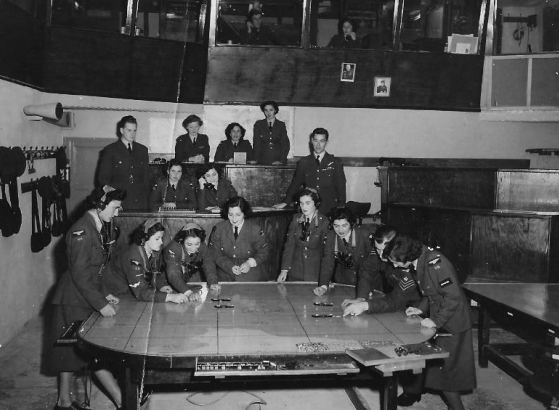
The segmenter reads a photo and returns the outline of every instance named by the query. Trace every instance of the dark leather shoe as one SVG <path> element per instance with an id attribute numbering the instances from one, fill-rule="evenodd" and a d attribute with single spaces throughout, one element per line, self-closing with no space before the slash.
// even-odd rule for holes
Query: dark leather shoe
<path id="1" fill-rule="evenodd" d="M 397 397 L 397 405 L 401 407 L 408 407 L 421 400 L 421 394 L 417 394 L 404 392 L 402 394 Z"/>

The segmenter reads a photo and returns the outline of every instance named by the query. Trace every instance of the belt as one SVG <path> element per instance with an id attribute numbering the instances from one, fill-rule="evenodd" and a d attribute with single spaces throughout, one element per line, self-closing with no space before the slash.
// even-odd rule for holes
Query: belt
<path id="1" fill-rule="evenodd" d="M 439 301 L 437 300 L 441 300 L 444 298 L 440 295 L 426 295 L 430 302 Z"/>

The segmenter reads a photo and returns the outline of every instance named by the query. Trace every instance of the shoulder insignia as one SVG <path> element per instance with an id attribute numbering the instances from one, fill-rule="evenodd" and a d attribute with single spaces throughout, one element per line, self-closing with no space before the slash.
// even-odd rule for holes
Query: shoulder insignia
<path id="1" fill-rule="evenodd" d="M 168 252 L 168 253 L 171 257 L 175 257 L 176 255 L 174 251 L 173 253 L 173 251 L 169 249 Z"/>
<path id="2" fill-rule="evenodd" d="M 452 284 L 452 280 L 449 278 L 447 278 L 438 283 L 441 288 L 443 288 L 451 284 Z"/>
<path id="3" fill-rule="evenodd" d="M 437 264 L 439 263 L 441 259 L 440 256 L 438 256 L 434 258 L 429 261 L 428 264 L 432 266 Z"/>
<path id="4" fill-rule="evenodd" d="M 140 266 L 140 262 L 136 260 L 132 259 L 131 260 L 131 265 L 138 266 Z"/>
<path id="5" fill-rule="evenodd" d="M 431 251 L 435 250 L 434 249 L 434 248 L 428 246 L 427 249 Z"/>
<path id="6" fill-rule="evenodd" d="M 71 234 L 74 236 L 81 237 L 79 236 L 84 236 L 85 234 L 85 230 L 77 230 L 79 231 L 75 231 Z"/>
<path id="7" fill-rule="evenodd" d="M 138 287 L 140 284 L 139 280 L 138 282 L 134 283 L 135 284 L 130 284 L 129 287 L 134 288 Z"/>
<path id="8" fill-rule="evenodd" d="M 371 250 L 370 255 L 377 255 L 377 251 L 375 247 L 374 246 Z"/>
<path id="9" fill-rule="evenodd" d="M 260 231 L 260 236 L 264 236 L 264 233 L 262 229 Z"/>

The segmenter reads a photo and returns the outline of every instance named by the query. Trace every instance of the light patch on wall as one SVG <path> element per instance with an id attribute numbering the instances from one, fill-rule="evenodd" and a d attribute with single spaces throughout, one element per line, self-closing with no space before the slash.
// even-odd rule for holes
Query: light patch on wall
<path id="1" fill-rule="evenodd" d="M 149 152 L 154 153 L 170 153 L 174 152 L 174 144 L 177 136 L 175 128 L 176 128 L 176 120 L 168 118 L 149 118 L 148 122 L 149 126 Z"/>

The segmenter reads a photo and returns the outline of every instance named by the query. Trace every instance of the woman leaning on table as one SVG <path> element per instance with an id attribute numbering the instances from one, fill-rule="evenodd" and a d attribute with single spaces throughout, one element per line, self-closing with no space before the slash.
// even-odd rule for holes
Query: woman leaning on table
<path id="1" fill-rule="evenodd" d="M 174 293 L 161 271 L 162 259 L 160 251 L 163 243 L 163 237 L 165 230 L 162 224 L 153 218 L 141 224 L 130 234 L 131 244 L 110 263 L 104 278 L 107 289 L 122 298 L 133 295 L 137 300 L 147 302 L 165 302 L 182 303 L 188 300 L 199 300 L 199 294 L 190 290 L 183 293 Z"/>
<path id="2" fill-rule="evenodd" d="M 301 212 L 294 215 L 288 229 L 287 239 L 283 253 L 280 273 L 277 282 L 292 281 L 310 281 L 318 283 L 323 253 L 323 248 L 329 225 L 328 219 L 317 211 L 321 201 L 318 192 L 312 188 L 303 188 L 297 195 L 297 200 Z"/>
<path id="3" fill-rule="evenodd" d="M 174 290 L 184 293 L 193 288 L 190 282 L 206 282 L 212 291 L 221 289 L 218 281 L 215 262 L 205 243 L 206 233 L 198 224 L 191 222 L 185 225 L 175 236 L 172 242 L 167 245 L 163 252 L 167 280 Z"/>
<path id="4" fill-rule="evenodd" d="M 87 200 L 91 208 L 70 229 L 66 236 L 66 244 L 68 263 L 68 268 L 57 285 L 53 299 L 54 308 L 52 326 L 52 341 L 47 345 L 52 347 L 52 352 L 48 356 L 50 360 L 50 369 L 59 375 L 58 400 L 54 410 L 78 410 L 83 408 L 77 403 L 71 401 L 70 395 L 73 373 L 81 370 L 94 359 L 79 349 L 76 344 L 58 345 L 56 341 L 70 326 L 73 322 L 86 320 L 92 312 L 97 311 L 103 316 L 108 317 L 116 315 L 113 305 L 120 300 L 105 290 L 102 283 L 102 276 L 116 239 L 116 233 L 110 223 L 121 209 L 121 203 L 126 197 L 125 191 L 106 187 L 94 190 Z M 93 369 L 96 375 L 117 407 L 121 407 L 121 391 L 112 373 L 106 369 L 103 362 L 94 362 Z"/>
<path id="5" fill-rule="evenodd" d="M 264 281 L 269 278 L 263 264 L 268 259 L 269 251 L 267 242 L 262 230 L 259 225 L 250 221 L 251 208 L 248 202 L 242 197 L 233 197 L 226 202 L 222 209 L 222 216 L 228 220 L 219 222 L 213 229 L 209 246 L 217 266 L 219 282 L 235 281 L 239 282 L 256 281 Z"/>
<path id="6" fill-rule="evenodd" d="M 444 365 L 428 366 L 425 371 L 425 387 L 441 391 L 449 406 L 453 410 L 463 410 L 464 406 L 461 399 L 460 392 L 474 389 L 476 385 L 476 379 L 472 335 L 472 320 L 469 303 L 464 294 L 453 266 L 449 260 L 440 252 L 429 248 L 418 241 L 407 236 L 399 235 L 385 248 L 384 253 L 396 268 L 409 268 L 412 275 L 422 293 L 422 298 L 417 306 L 407 308 L 406 312 L 408 316 L 424 314 L 428 317 L 421 321 L 422 327 L 437 329 L 443 327 L 451 333 L 451 337 L 439 337 L 435 343 L 451 355 L 444 360 Z M 420 397 L 415 400 L 419 401 Z"/>
<path id="7" fill-rule="evenodd" d="M 253 150 L 250 142 L 244 139 L 246 131 L 240 124 L 235 122 L 228 125 L 225 130 L 226 140 L 221 141 L 217 148 L 214 158 L 214 162 L 233 162 L 235 152 L 236 153 L 246 153 L 246 158 L 247 162 L 253 162 Z"/>

